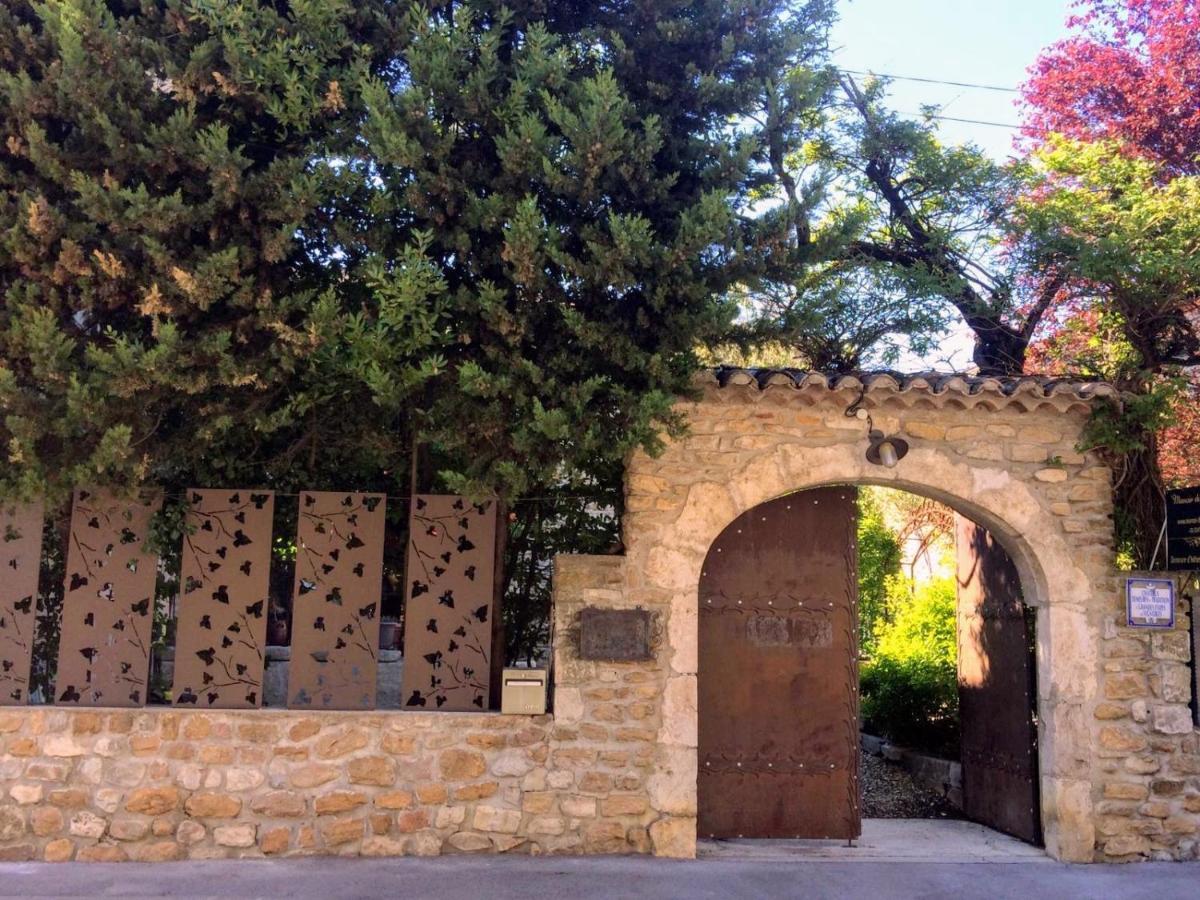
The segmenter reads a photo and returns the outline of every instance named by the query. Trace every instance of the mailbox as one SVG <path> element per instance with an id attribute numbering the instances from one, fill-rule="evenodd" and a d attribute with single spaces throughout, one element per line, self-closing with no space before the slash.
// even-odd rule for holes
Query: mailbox
<path id="1" fill-rule="evenodd" d="M 546 713 L 547 669 L 504 668 L 502 674 L 501 711 L 504 714 L 521 715 L 540 715 Z"/>

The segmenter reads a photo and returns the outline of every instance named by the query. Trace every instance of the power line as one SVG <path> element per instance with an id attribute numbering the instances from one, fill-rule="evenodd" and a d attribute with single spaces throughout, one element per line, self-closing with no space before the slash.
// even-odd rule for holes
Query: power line
<path id="1" fill-rule="evenodd" d="M 874 76 L 898 80 L 978 89 L 1009 93 L 1020 93 L 1019 89 L 1001 86 L 919 77 L 898 75 L 882 72 L 873 72 L 845 69 L 838 69 L 838 71 L 847 74 L 867 76 Z"/>
<path id="2" fill-rule="evenodd" d="M 905 112 L 900 115 L 922 117 L 954 122 L 997 127 L 1013 130 L 1020 130 L 1022 126 L 1010 123 L 1006 123 L 949 116 L 938 114 Z"/>

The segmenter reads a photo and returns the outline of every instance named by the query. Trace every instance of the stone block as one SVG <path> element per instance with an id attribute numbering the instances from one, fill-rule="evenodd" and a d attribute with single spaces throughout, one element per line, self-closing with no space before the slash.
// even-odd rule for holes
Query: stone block
<path id="1" fill-rule="evenodd" d="M 290 847 L 290 829 L 283 826 L 263 831 L 259 839 L 259 848 L 266 855 L 276 855 L 284 852 Z"/>
<path id="2" fill-rule="evenodd" d="M 1192 713 L 1190 708 L 1184 705 L 1156 706 L 1152 714 L 1152 728 L 1157 732 L 1165 734 L 1189 734 L 1193 731 Z"/>
<path id="3" fill-rule="evenodd" d="M 396 779 L 396 764 L 390 757 L 380 756 L 359 757 L 350 761 L 347 767 L 349 781 L 353 784 L 359 784 L 379 786 L 390 786 L 394 784 Z"/>
<path id="4" fill-rule="evenodd" d="M 130 812 L 154 816 L 161 815 L 176 809 L 179 804 L 179 791 L 172 787 L 158 787 L 154 788 L 144 788 L 132 791 L 126 800 L 125 809 Z"/>
<path id="5" fill-rule="evenodd" d="M 339 758 L 366 747 L 369 741 L 369 736 L 365 730 L 358 728 L 347 728 L 318 738 L 315 745 L 316 756 L 321 759 L 334 759 Z"/>
<path id="6" fill-rule="evenodd" d="M 254 812 L 269 818 L 295 818 L 303 816 L 306 810 L 306 803 L 305 796 L 296 792 L 279 790 L 270 792 L 254 797 L 251 801 L 251 808 Z"/>
<path id="7" fill-rule="evenodd" d="M 29 827 L 35 835 L 41 837 L 51 836 L 61 831 L 64 825 L 64 817 L 59 808 L 51 806 L 43 806 L 32 810 L 30 814 Z"/>
<path id="8" fill-rule="evenodd" d="M 93 838 L 98 839 L 103 836 L 107 828 L 107 821 L 91 812 L 85 810 L 75 813 L 72 817 L 69 824 L 70 834 L 78 837 Z M 0 833 L 0 838 L 4 837 Z"/>
<path id="9" fill-rule="evenodd" d="M 414 805 L 415 799 L 413 793 L 406 790 L 397 790 L 374 796 L 374 804 L 378 809 L 401 810 L 409 808 Z"/>
<path id="10" fill-rule="evenodd" d="M 365 822 L 363 818 L 333 820 L 321 826 L 321 837 L 328 846 L 335 846 L 363 839 Z"/>
<path id="11" fill-rule="evenodd" d="M 507 834 L 514 834 L 520 826 L 521 813 L 517 811 L 482 805 L 475 808 L 472 827 L 477 831 Z"/>
<path id="12" fill-rule="evenodd" d="M 338 814 L 357 808 L 365 804 L 368 798 L 365 793 L 357 791 L 336 791 L 315 798 L 315 812 L 319 816 Z"/>
<path id="13" fill-rule="evenodd" d="M 656 821 L 650 826 L 649 833 L 655 855 L 660 857 L 681 858 L 694 858 L 696 853 L 696 824 L 695 819 L 683 817 L 665 817 Z"/>
<path id="14" fill-rule="evenodd" d="M 439 759 L 439 769 L 443 780 L 450 781 L 462 781 L 475 779 L 483 775 L 487 768 L 487 761 L 483 754 L 475 751 L 456 749 L 451 749 L 442 753 Z"/>
<path id="15" fill-rule="evenodd" d="M 185 802 L 185 809 L 188 814 L 197 818 L 235 818 L 241 810 L 242 802 L 240 798 L 225 794 L 210 792 L 202 792 L 191 795 Z"/>
<path id="16" fill-rule="evenodd" d="M 485 835 L 469 832 L 458 832 L 447 838 L 441 852 L 453 852 L 474 853 L 491 850 L 493 841 Z"/>
<path id="17" fill-rule="evenodd" d="M 103 844 L 80 847 L 75 858 L 81 862 L 123 862 L 129 859 L 127 852 L 121 846 Z"/>
<path id="18" fill-rule="evenodd" d="M 73 842 L 65 838 L 49 841 L 45 847 L 43 853 L 43 859 L 47 862 L 62 862 L 69 861 L 74 855 L 74 846 Z"/>
<path id="19" fill-rule="evenodd" d="M 215 844 L 225 847 L 240 848 L 247 848 L 256 845 L 257 829 L 256 825 L 248 823 L 235 824 L 218 826 L 213 829 L 213 839 Z"/>

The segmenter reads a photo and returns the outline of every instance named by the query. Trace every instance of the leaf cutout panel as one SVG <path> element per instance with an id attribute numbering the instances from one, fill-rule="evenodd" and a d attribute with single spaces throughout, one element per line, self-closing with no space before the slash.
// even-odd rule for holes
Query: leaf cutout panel
<path id="1" fill-rule="evenodd" d="M 29 679 L 36 623 L 37 594 L 43 522 L 43 504 L 39 501 L 34 503 L 0 506 L 0 705 L 25 705 L 28 701 Z"/>
<path id="2" fill-rule="evenodd" d="M 413 498 L 406 572 L 406 602 L 402 704 L 406 708 L 459 711 L 486 709 L 489 695 L 497 515 L 495 500 L 476 504 L 456 495 L 420 495 Z"/>
<path id="3" fill-rule="evenodd" d="M 385 497 L 381 494 L 302 492 L 299 499 L 299 516 L 292 616 L 292 644 L 289 668 L 288 703 L 289 708 L 370 709 L 375 705 L 385 519 Z"/>
<path id="4" fill-rule="evenodd" d="M 188 531 L 183 540 L 173 695 L 175 705 L 199 708 L 255 708 L 261 706 L 268 599 L 274 495 L 270 491 L 189 489 Z"/>
<path id="5" fill-rule="evenodd" d="M 142 551 L 151 518 L 161 505 L 161 495 L 142 503 L 115 498 L 107 491 L 76 490 L 69 533 L 61 631 L 55 691 L 57 705 L 121 707 L 139 707 L 146 703 L 148 682 L 157 557 Z"/>

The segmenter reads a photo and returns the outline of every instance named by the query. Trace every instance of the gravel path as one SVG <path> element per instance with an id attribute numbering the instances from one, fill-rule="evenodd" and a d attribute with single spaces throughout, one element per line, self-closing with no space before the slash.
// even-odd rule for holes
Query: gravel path
<path id="1" fill-rule="evenodd" d="M 961 813 L 937 792 L 916 784 L 905 769 L 871 753 L 863 752 L 861 756 L 860 781 L 862 792 L 862 818 L 919 818 L 952 819 L 961 818 Z"/>

